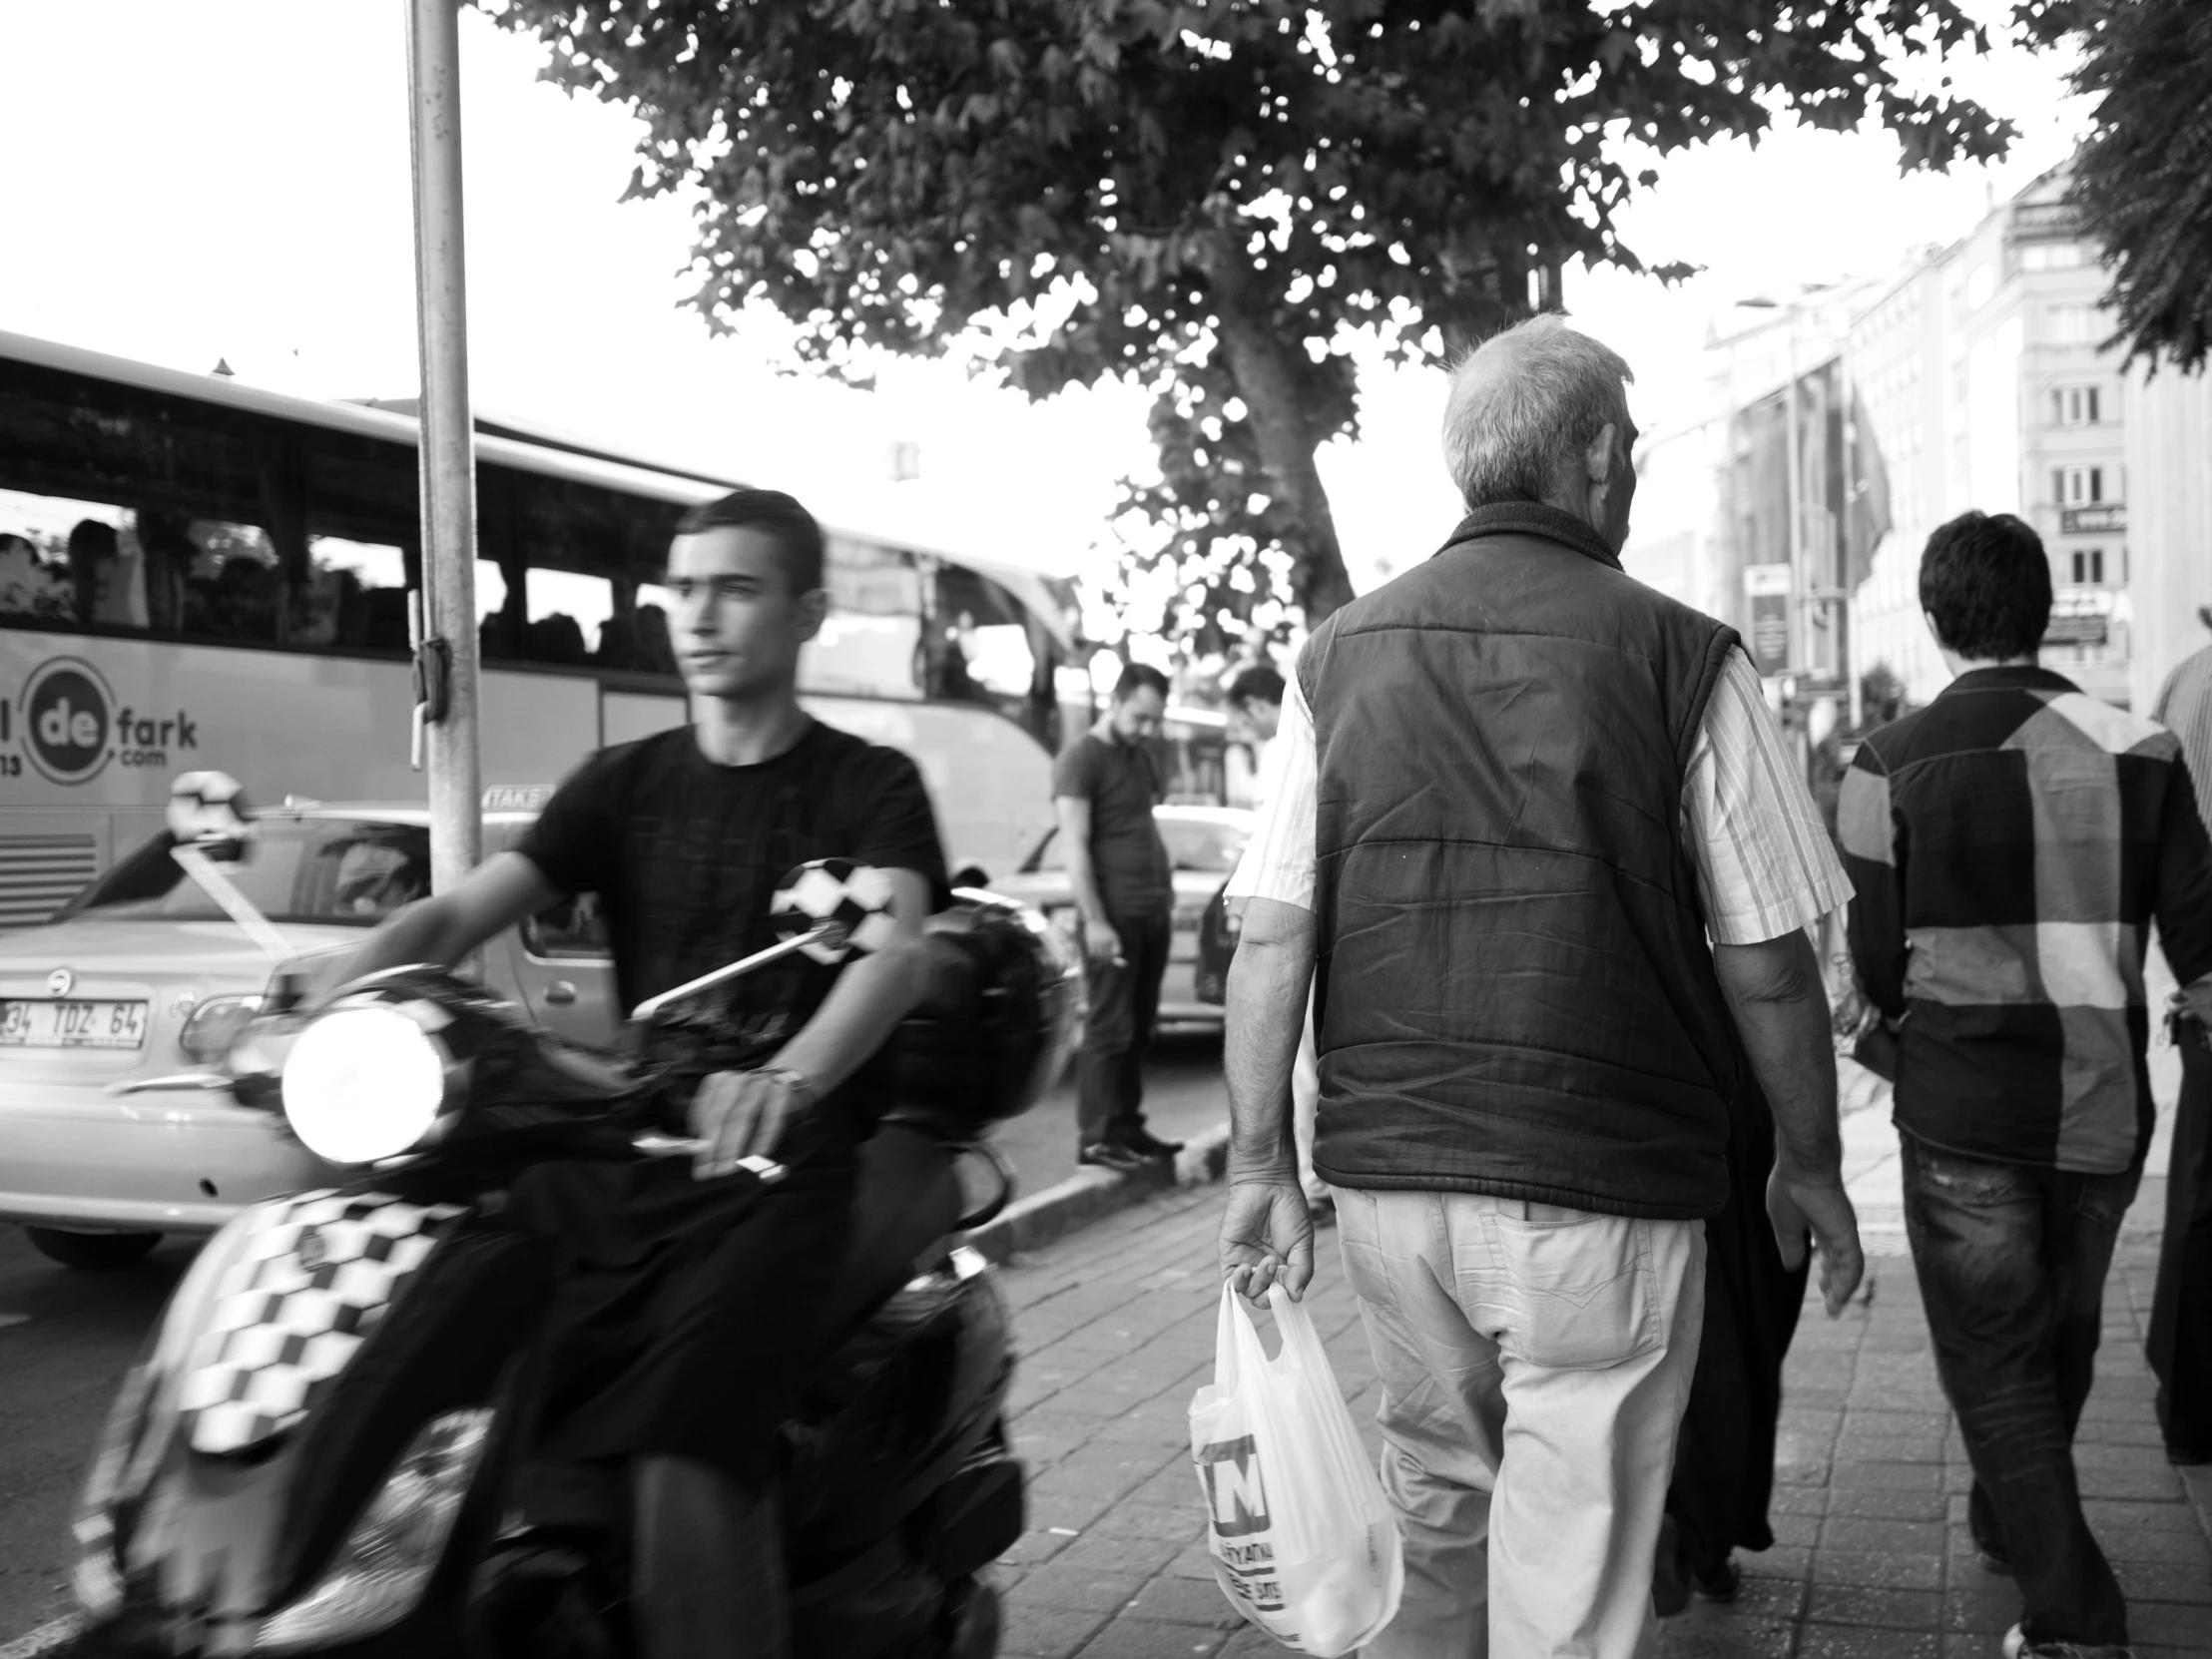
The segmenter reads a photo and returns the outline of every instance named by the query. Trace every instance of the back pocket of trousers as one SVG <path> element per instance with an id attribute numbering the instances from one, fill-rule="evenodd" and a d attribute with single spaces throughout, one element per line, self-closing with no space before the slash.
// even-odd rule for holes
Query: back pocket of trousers
<path id="1" fill-rule="evenodd" d="M 1645 1224 L 1632 1218 L 1592 1215 L 1571 1224 L 1551 1226 L 1500 1216 L 1489 1217 L 1497 1263 L 1512 1307 L 1511 1329 L 1500 1334 L 1500 1346 L 1525 1362 L 1550 1369 L 1604 1369 L 1651 1352 L 1661 1339 L 1655 1314 Z"/>

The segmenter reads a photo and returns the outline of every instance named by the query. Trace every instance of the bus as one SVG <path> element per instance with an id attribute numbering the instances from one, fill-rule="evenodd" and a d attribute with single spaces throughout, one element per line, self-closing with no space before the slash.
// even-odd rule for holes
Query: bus
<path id="1" fill-rule="evenodd" d="M 413 698 L 406 616 L 421 579 L 416 421 L 412 405 L 317 402 L 0 331 L 0 928 L 34 924 L 159 826 L 173 775 L 212 768 L 240 777 L 255 800 L 421 801 L 427 788 L 409 762 Z M 724 478 L 658 465 L 511 423 L 479 419 L 476 441 L 481 753 L 485 784 L 507 790 L 553 785 L 588 753 L 686 722 L 659 581 L 674 525 L 686 508 L 738 486 Z M 825 513 L 830 617 L 802 663 L 802 698 L 821 719 L 911 755 L 930 787 L 953 867 L 1009 872 L 1052 824 L 1049 781 L 1076 644 L 1072 587 L 1052 572 L 837 527 Z"/>

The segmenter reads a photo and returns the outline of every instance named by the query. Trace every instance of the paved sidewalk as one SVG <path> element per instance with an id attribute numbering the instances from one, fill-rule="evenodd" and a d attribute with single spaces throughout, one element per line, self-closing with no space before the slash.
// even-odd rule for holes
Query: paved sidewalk
<path id="1" fill-rule="evenodd" d="M 1188 1457 L 1186 1403 L 1210 1374 L 1218 1285 L 1213 1240 L 1221 1190 L 1166 1194 L 1015 1264 L 1005 1273 L 1021 1360 L 1014 1395 L 1016 1444 L 1031 1466 L 1030 1529 L 1000 1567 L 1009 1613 L 1001 1652 L 1016 1659 L 1169 1659 L 1278 1652 L 1271 1640 L 1241 1624 L 1215 1586 L 1202 1544 L 1204 1517 Z M 1964 1527 L 1967 1464 L 1934 1376 L 1911 1262 L 1891 1253 L 1871 1261 L 1871 1292 L 1832 1325 L 1810 1306 L 1790 1363 L 1774 1512 L 1777 1547 L 1741 1557 L 1745 1592 L 1731 1607 L 1701 1604 L 1661 1627 L 1669 1658 L 1852 1659 L 1993 1659 L 2018 1606 L 2009 1582 L 1979 1569 Z M 2149 1303 L 2160 1182 L 2145 1182 L 2108 1289 L 2105 1350 L 2076 1450 L 2092 1521 L 2130 1597 L 2131 1629 L 2142 1659 L 2212 1654 L 2212 1478 L 2189 1490 L 2163 1459 L 2140 1343 Z M 1372 1440 L 1375 1375 L 1329 1231 L 1311 1304 L 1355 1415 Z"/>

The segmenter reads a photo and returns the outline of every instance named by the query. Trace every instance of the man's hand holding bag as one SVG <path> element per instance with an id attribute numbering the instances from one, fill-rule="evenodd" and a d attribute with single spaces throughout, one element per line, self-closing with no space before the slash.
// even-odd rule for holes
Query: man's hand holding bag
<path id="1" fill-rule="evenodd" d="M 1362 1447 L 1309 1312 L 1275 1285 L 1268 1296 L 1281 1338 L 1280 1356 L 1269 1359 L 1250 1313 L 1232 1287 L 1225 1284 L 1219 1317 L 1215 1382 L 1197 1391 L 1190 1406 L 1193 1456 L 1209 1516 L 1209 1547 L 1223 1592 L 1246 1618 L 1294 1649 L 1329 1659 L 1372 1641 L 1395 1615 L 1402 1584 L 1400 1540 L 1377 1473 Z"/>

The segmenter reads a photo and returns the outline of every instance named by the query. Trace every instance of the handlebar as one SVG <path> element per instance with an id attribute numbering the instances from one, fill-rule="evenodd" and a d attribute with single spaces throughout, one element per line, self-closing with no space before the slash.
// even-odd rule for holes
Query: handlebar
<path id="1" fill-rule="evenodd" d="M 655 1132 L 643 1132 L 633 1137 L 631 1144 L 634 1150 L 649 1157 L 695 1156 L 708 1149 L 709 1143 L 702 1138 L 673 1136 Z M 774 1185 L 789 1173 L 786 1166 L 770 1158 L 756 1155 L 738 1160 L 736 1167 L 749 1171 L 764 1185 Z"/>

